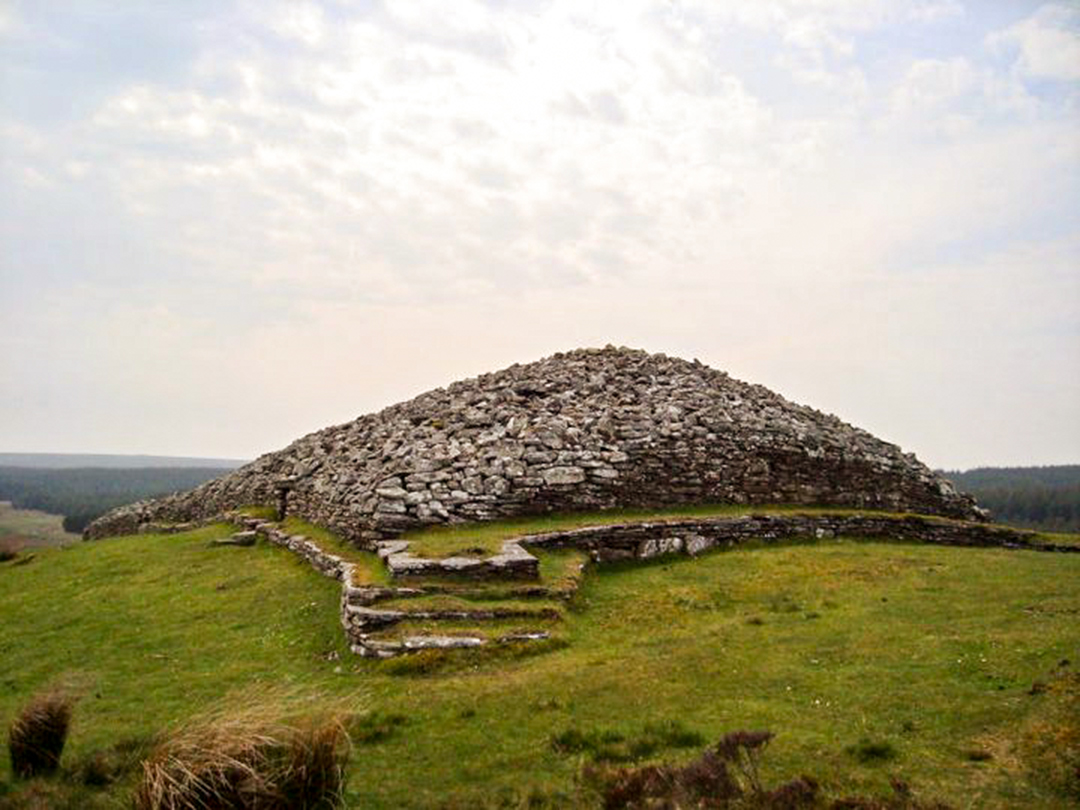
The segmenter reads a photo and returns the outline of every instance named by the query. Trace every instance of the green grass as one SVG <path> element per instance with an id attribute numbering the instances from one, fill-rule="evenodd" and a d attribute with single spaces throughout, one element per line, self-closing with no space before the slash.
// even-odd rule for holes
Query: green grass
<path id="1" fill-rule="evenodd" d="M 439 620 L 407 619 L 392 625 L 378 635 L 382 639 L 399 639 L 410 636 L 467 636 L 495 640 L 505 635 L 557 630 L 560 622 L 544 615 L 488 620 Z"/>
<path id="2" fill-rule="evenodd" d="M 562 602 L 549 599 L 505 599 L 493 600 L 485 598 L 483 593 L 480 598 L 471 597 L 468 593 L 456 594 L 437 593 L 429 595 L 399 598 L 379 601 L 376 606 L 379 610 L 430 611 L 479 611 L 496 609 L 518 611 L 560 610 L 563 606 Z"/>
<path id="3" fill-rule="evenodd" d="M 325 551 L 338 556 L 354 564 L 352 583 L 356 585 L 386 585 L 391 583 L 391 578 L 385 566 L 375 553 L 358 549 L 330 531 L 295 517 L 287 517 L 281 525 L 286 532 L 295 535 L 304 535 Z"/>
<path id="4" fill-rule="evenodd" d="M 778 735 L 765 756 L 763 778 L 769 784 L 810 772 L 834 795 L 887 790 L 890 776 L 907 780 L 921 797 L 937 796 L 958 806 L 1056 808 L 1068 805 L 1061 783 L 1039 776 L 1042 758 L 1059 753 L 1072 710 L 1055 688 L 1033 689 L 1080 667 L 1080 555 L 846 541 L 769 546 L 591 569 L 558 628 L 559 644 L 376 662 L 350 657 L 338 621 L 339 586 L 278 547 L 209 547 L 229 527 L 212 527 L 182 534 L 117 538 L 39 553 L 32 565 L 0 567 L 0 729 L 33 694 L 65 671 L 84 685 L 65 760 L 155 733 L 239 689 L 262 683 L 332 696 L 356 695 L 359 708 L 408 719 L 362 740 L 354 758 L 348 797 L 351 808 L 473 807 L 543 795 L 562 807 L 573 797 L 582 755 L 554 749 L 551 737 L 569 729 L 634 740 L 647 728 L 677 727 L 710 741 L 736 729 L 770 729 Z M 690 759 L 696 750 L 661 746 L 656 756 Z M 0 795 L 12 782 L 6 758 L 0 758 Z M 127 806 L 123 785 L 108 794 L 116 806 Z"/>
<path id="5" fill-rule="evenodd" d="M 575 592 L 584 576 L 584 569 L 588 563 L 588 555 L 577 549 L 534 549 L 530 550 L 539 560 L 540 582 L 551 591 L 568 598 Z"/>
<path id="6" fill-rule="evenodd" d="M 663 750 L 686 748 L 699 750 L 709 743 L 700 733 L 687 728 L 681 722 L 668 720 L 660 723 L 646 724 L 641 730 L 629 736 L 620 731 L 612 729 L 592 729 L 582 730 L 574 725 L 550 737 L 551 746 L 556 752 L 566 754 L 581 754 L 596 762 L 633 762 L 650 757 Z"/>

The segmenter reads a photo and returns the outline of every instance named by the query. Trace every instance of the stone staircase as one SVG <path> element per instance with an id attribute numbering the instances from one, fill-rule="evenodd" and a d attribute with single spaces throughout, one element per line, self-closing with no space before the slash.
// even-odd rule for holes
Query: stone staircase
<path id="1" fill-rule="evenodd" d="M 393 579 L 393 585 L 358 584 L 357 565 L 322 548 L 303 534 L 291 534 L 274 521 L 240 516 L 231 519 L 243 527 L 244 536 L 253 533 L 304 558 L 317 571 L 342 582 L 341 621 L 353 652 L 365 657 L 385 658 L 432 649 L 452 649 L 527 643 L 550 639 L 562 620 L 564 604 L 573 589 L 551 589 L 540 581 L 539 559 L 512 540 L 505 542 L 500 553 L 487 558 L 461 557 L 429 559 L 411 555 L 407 541 L 380 542 L 376 552 Z"/>
<path id="2" fill-rule="evenodd" d="M 729 548 L 753 541 L 771 543 L 793 538 L 880 538 L 898 541 L 1078 554 L 1080 545 L 1053 543 L 1033 531 L 930 516 L 836 511 L 809 513 L 796 512 L 630 521 L 536 534 L 504 540 L 499 553 L 486 557 L 460 556 L 432 560 L 412 554 L 409 541 L 391 540 L 376 542 L 375 553 L 389 575 L 390 585 L 364 583 L 357 575 L 358 564 L 326 551 L 305 535 L 288 533 L 279 523 L 233 513 L 225 518 L 244 528 L 233 539 L 248 545 L 253 533 L 302 557 L 319 572 L 342 582 L 341 621 L 353 651 L 364 657 L 385 658 L 426 650 L 481 647 L 533 642 L 551 638 L 561 622 L 566 602 L 576 590 L 587 560 L 600 564 L 631 560 L 643 560 L 670 554 L 695 556 L 713 549 Z M 544 578 L 539 554 L 562 556 L 558 576 Z"/>
<path id="3" fill-rule="evenodd" d="M 492 591 L 490 580 L 455 583 L 422 575 L 411 575 L 406 586 L 390 588 L 346 588 L 343 597 L 342 617 L 354 652 L 367 657 L 384 658 L 427 649 L 443 649 L 512 644 L 548 639 L 562 618 L 562 605 L 543 589 L 533 588 L 521 593 Z"/>

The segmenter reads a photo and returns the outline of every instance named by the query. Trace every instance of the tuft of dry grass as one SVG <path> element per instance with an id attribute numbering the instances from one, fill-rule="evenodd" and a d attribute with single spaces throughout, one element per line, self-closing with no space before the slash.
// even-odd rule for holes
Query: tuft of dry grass
<path id="1" fill-rule="evenodd" d="M 346 781 L 346 766 L 352 743 L 347 730 L 348 714 L 332 710 L 294 720 L 278 720 L 289 701 L 263 695 L 258 701 L 237 707 L 233 702 L 196 718 L 166 737 L 143 763 L 143 778 L 135 793 L 135 810 L 178 810 L 189 808 L 242 808 L 246 810 L 312 810 L 340 805 Z"/>
<path id="2" fill-rule="evenodd" d="M 61 688 L 52 688 L 38 694 L 19 712 L 9 729 L 8 744 L 13 774 L 24 779 L 54 774 L 58 768 L 70 725 L 75 698 L 72 693 Z"/>

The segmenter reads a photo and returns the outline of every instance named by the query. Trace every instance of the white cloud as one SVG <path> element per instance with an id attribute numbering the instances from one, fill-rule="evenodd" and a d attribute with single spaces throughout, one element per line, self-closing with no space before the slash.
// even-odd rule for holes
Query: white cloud
<path id="1" fill-rule="evenodd" d="M 963 17 L 965 13 L 964 5 L 959 0 L 927 0 L 912 4 L 908 11 L 908 18 L 923 23 L 932 23 L 953 18 Z"/>
<path id="2" fill-rule="evenodd" d="M 1022 75 L 1030 78 L 1069 81 L 1080 81 L 1080 9 L 1074 5 L 1048 4 L 1042 6 L 1030 17 L 988 37 L 988 44 L 999 50 L 1014 50 L 1017 55 L 1016 67 Z"/>
<path id="3" fill-rule="evenodd" d="M 856 1 L 655 4 L 639 2 L 466 5 L 392 3 L 374 11 L 321 10 L 318 4 L 247 5 L 200 39 L 188 71 L 168 82 L 134 74 L 63 127 L 7 122 L 0 181 L 18 192 L 0 200 L 0 234 L 13 248 L 0 264 L 0 309 L 20 337 L 19 356 L 42 357 L 38 373 L 20 361 L 19 373 L 61 375 L 75 363 L 84 369 L 103 421 L 110 392 L 138 384 L 140 406 L 213 421 L 191 452 L 242 456 L 468 373 L 581 344 L 625 343 L 701 358 L 890 433 L 950 448 L 940 460 L 974 458 L 974 453 L 921 423 L 919 398 L 933 396 L 917 379 L 947 381 L 965 361 L 939 347 L 979 341 L 980 363 L 1006 351 L 1047 315 L 1023 309 L 999 336 L 962 314 L 970 301 L 986 319 L 1001 318 L 1009 297 L 1035 304 L 1020 279 L 1039 270 L 1038 295 L 1052 296 L 1055 324 L 1077 315 L 1072 290 L 1030 246 L 1052 241 L 1058 269 L 1076 261 L 1076 245 L 1059 241 L 1072 225 L 1062 200 L 1076 199 L 1075 111 L 1066 98 L 1026 88 L 1022 77 L 978 52 L 915 53 L 907 43 L 963 16 L 957 3 Z M 267 407 L 256 419 L 205 382 L 233 380 Z M 997 46 L 1021 49 L 1031 19 L 1043 30 L 1061 22 L 1043 9 Z M 993 392 L 989 377 L 949 393 L 965 403 Z M 27 416 L 0 407 L 0 424 L 25 432 Z M 281 373 L 303 375 L 307 384 L 281 394 Z M 182 446 L 152 446 L 149 426 L 138 450 L 184 453 Z M 884 70 L 866 40 L 893 46 Z M 117 449 L 130 418 L 95 449 Z M 1064 342 L 1039 337 L 1039 351 L 1061 353 Z M 1032 370 L 1033 390 L 1049 393 L 1050 379 Z M 997 268 L 969 292 L 984 262 Z"/>
<path id="4" fill-rule="evenodd" d="M 894 110 L 902 114 L 916 112 L 923 114 L 937 112 L 943 106 L 949 104 L 976 87 L 978 77 L 971 64 L 964 57 L 954 57 L 948 60 L 930 59 L 918 60 L 912 64 L 902 82 L 892 94 L 892 105 Z"/>
<path id="5" fill-rule="evenodd" d="M 261 1 L 257 4 L 253 4 L 248 7 L 249 13 L 262 15 L 267 22 L 267 27 L 284 38 L 298 41 L 310 47 L 318 46 L 324 39 L 326 32 L 326 23 L 321 7 L 314 2 L 301 2 L 294 0 L 278 4 L 266 3 Z"/>

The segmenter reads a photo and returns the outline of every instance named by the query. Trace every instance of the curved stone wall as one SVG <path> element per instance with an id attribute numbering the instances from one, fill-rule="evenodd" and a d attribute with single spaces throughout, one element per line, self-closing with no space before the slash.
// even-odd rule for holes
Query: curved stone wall
<path id="1" fill-rule="evenodd" d="M 287 510 L 365 546 L 423 525 L 500 518 L 532 513 L 630 507 L 653 508 L 692 503 L 781 503 L 879 509 L 979 519 L 982 510 L 910 454 L 832 416 L 791 402 L 761 386 L 746 384 L 696 362 L 610 347 L 569 352 L 453 384 L 348 423 L 315 432 L 230 474 L 186 493 L 115 510 L 87 527 L 87 538 L 131 532 L 147 521 L 182 521 L 203 518 L 245 505 L 274 503 L 282 481 L 290 485 Z"/>
<path id="2" fill-rule="evenodd" d="M 324 550 L 304 535 L 290 535 L 273 522 L 231 514 L 220 519 L 233 521 L 304 558 L 318 573 L 341 581 L 340 620 L 352 651 L 365 657 L 384 658 L 434 648 L 483 646 L 482 638 L 467 636 L 423 636 L 394 641 L 379 639 L 376 634 L 385 627 L 406 619 L 479 621 L 530 615 L 534 612 L 499 609 L 483 610 L 381 609 L 378 602 L 426 595 L 423 577 L 433 575 L 438 583 L 447 577 L 538 578 L 539 566 L 527 548 L 576 548 L 587 552 L 596 564 L 633 560 L 644 560 L 668 554 L 696 556 L 710 550 L 732 548 L 751 541 L 775 542 L 797 538 L 861 537 L 943 545 L 989 547 L 1024 550 L 1080 553 L 1080 546 L 1060 546 L 1049 543 L 1032 531 L 920 516 L 816 514 L 753 514 L 733 517 L 628 522 L 522 536 L 505 541 L 502 554 L 493 558 L 468 560 L 427 560 L 411 557 L 406 541 L 381 541 L 379 554 L 394 577 L 410 577 L 411 587 L 353 585 L 353 564 Z M 539 640 L 548 637 L 542 633 L 514 639 L 520 641 Z"/>

